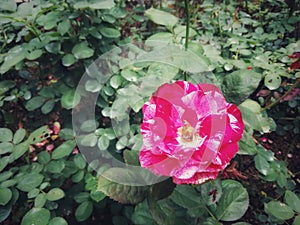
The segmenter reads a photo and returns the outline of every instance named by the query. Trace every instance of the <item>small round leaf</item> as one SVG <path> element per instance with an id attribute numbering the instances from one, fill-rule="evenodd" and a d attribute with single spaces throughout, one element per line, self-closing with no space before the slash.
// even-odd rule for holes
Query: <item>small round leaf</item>
<path id="1" fill-rule="evenodd" d="M 47 200 L 51 201 L 55 201 L 60 199 L 64 197 L 65 195 L 64 191 L 62 189 L 58 188 L 54 188 L 50 190 L 46 195 Z"/>
<path id="2" fill-rule="evenodd" d="M 50 211 L 44 208 L 32 208 L 31 210 L 26 213 L 22 220 L 21 225 L 47 225 L 50 219 Z"/>

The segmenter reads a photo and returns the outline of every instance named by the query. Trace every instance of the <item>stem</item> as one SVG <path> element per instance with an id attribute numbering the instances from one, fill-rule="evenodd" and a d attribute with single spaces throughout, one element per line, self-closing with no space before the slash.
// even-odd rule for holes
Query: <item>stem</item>
<path id="1" fill-rule="evenodd" d="M 189 4 L 188 0 L 184 0 L 185 4 L 186 16 L 186 31 L 185 40 L 186 38 L 185 43 L 185 50 L 189 49 L 188 48 L 189 40 L 189 36 L 190 20 L 189 5 Z"/>
<path id="2" fill-rule="evenodd" d="M 293 89 L 297 87 L 297 86 L 300 82 L 300 78 L 299 77 L 293 85 L 292 85 L 288 91 L 274 102 L 268 105 L 264 108 L 261 110 L 263 111 L 267 110 L 271 108 L 275 105 L 282 101 L 287 95 L 291 93 Z"/>

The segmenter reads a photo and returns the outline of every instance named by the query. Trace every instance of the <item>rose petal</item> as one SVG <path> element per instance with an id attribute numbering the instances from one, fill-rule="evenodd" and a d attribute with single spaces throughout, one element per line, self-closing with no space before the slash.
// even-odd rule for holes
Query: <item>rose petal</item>
<path id="1" fill-rule="evenodd" d="M 175 177 L 173 177 L 173 182 L 177 184 L 200 184 L 205 182 L 209 180 L 216 179 L 218 175 L 218 172 L 210 172 L 208 173 L 197 173 L 192 177 L 188 179 L 179 179 Z"/>

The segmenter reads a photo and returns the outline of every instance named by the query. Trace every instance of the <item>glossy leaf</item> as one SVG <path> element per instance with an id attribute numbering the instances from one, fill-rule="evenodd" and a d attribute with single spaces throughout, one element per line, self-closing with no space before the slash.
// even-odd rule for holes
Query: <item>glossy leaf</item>
<path id="1" fill-rule="evenodd" d="M 11 200 L 12 196 L 12 191 L 8 188 L 0 187 L 0 206 L 4 206 L 5 205 Z"/>
<path id="2" fill-rule="evenodd" d="M 121 34 L 119 30 L 115 29 L 116 28 L 102 27 L 104 28 L 100 28 L 100 30 L 99 30 L 101 34 L 105 37 L 110 38 L 116 38 L 120 37 Z"/>
<path id="3" fill-rule="evenodd" d="M 233 102 L 236 104 L 238 104 L 242 102 L 247 99 L 248 96 L 255 91 L 255 90 L 258 86 L 261 80 L 261 75 L 251 70 L 240 70 L 238 71 L 233 72 L 230 74 L 225 76 L 224 81 L 223 79 L 222 90 L 224 95 L 229 102 Z"/>
<path id="4" fill-rule="evenodd" d="M 247 209 L 249 204 L 249 198 L 247 190 L 238 182 L 233 180 L 226 180 L 222 182 L 222 191 L 223 189 L 222 195 L 218 203 L 217 204 L 217 208 L 215 213 L 218 219 L 224 221 L 233 221 L 239 219 L 243 216 Z"/>
<path id="5" fill-rule="evenodd" d="M 18 144 L 24 139 L 26 134 L 26 130 L 23 128 L 19 128 L 21 129 L 18 129 L 15 133 L 13 137 L 13 142 L 14 144 Z"/>
<path id="6" fill-rule="evenodd" d="M 3 142 L 1 143 L 0 144 L 0 155 L 3 155 L 4 154 L 13 152 L 14 147 L 12 143 L 10 142 Z"/>
<path id="7" fill-rule="evenodd" d="M 84 42 L 80 43 L 74 46 L 72 50 L 72 53 L 76 59 L 84 59 L 89 58 L 94 55 L 94 50 L 89 47 L 87 42 Z"/>
<path id="8" fill-rule="evenodd" d="M 204 204 L 201 197 L 192 186 L 188 185 L 178 185 L 175 189 L 171 197 L 171 198 L 174 202 L 180 206 L 185 208 L 191 210 L 194 208 L 198 208 L 199 210 L 203 210 Z"/>
<path id="9" fill-rule="evenodd" d="M 69 155 L 72 152 L 76 145 L 76 142 L 73 140 L 69 140 L 67 141 L 66 141 L 56 148 L 54 150 L 52 153 L 52 159 L 60 159 L 64 157 Z"/>
<path id="10" fill-rule="evenodd" d="M 71 54 L 67 54 L 63 56 L 62 60 L 62 64 L 67 67 L 68 67 L 74 64 L 76 61 L 75 57 Z"/>
<path id="11" fill-rule="evenodd" d="M 67 221 L 63 218 L 61 217 L 55 217 L 50 220 L 48 225 L 68 225 Z"/>
<path id="12" fill-rule="evenodd" d="M 293 192 L 289 190 L 288 189 L 285 193 L 284 198 L 286 204 L 294 210 L 296 211 L 294 212 L 300 213 L 300 198 Z"/>
<path id="13" fill-rule="evenodd" d="M 105 150 L 109 147 L 110 141 L 107 136 L 103 135 L 98 139 L 98 140 L 97 144 L 100 150 Z"/>
<path id="14" fill-rule="evenodd" d="M 50 219 L 50 211 L 44 208 L 32 208 L 32 209 L 28 211 L 25 215 L 22 220 L 21 225 L 47 225 Z"/>
<path id="15" fill-rule="evenodd" d="M 74 107 L 80 102 L 80 98 L 81 98 L 79 94 L 75 92 L 77 91 L 74 90 L 72 89 L 64 93 L 62 97 L 61 98 L 61 104 L 64 108 L 68 109 L 72 109 Z"/>
<path id="16" fill-rule="evenodd" d="M 146 196 L 147 190 L 148 192 L 148 187 L 140 186 L 135 186 L 134 183 L 135 181 L 138 182 L 144 178 L 128 169 L 122 168 L 110 168 L 101 175 L 98 179 L 98 185 L 97 190 L 102 192 L 111 198 L 123 204 L 136 204 L 143 201 Z M 122 182 L 130 182 L 130 181 L 134 184 L 131 186 L 122 184 Z M 121 182 L 115 182 L 115 180 L 120 180 Z"/>
<path id="17" fill-rule="evenodd" d="M 18 182 L 17 188 L 22 191 L 27 192 L 28 192 L 37 187 L 41 184 L 44 178 L 45 177 L 41 174 L 34 172 L 29 172 L 31 173 L 24 174 L 20 179 Z"/>
<path id="18" fill-rule="evenodd" d="M 34 97 L 27 102 L 25 106 L 28 111 L 33 111 L 41 107 L 44 103 L 46 99 L 45 97 L 41 96 L 36 96 Z"/>
<path id="19" fill-rule="evenodd" d="M 6 128 L 0 128 L 0 142 L 7 142 L 12 141 L 13 137 L 13 133 L 10 129 Z"/>
<path id="20" fill-rule="evenodd" d="M 148 201 L 144 201 L 140 203 L 135 207 L 134 212 L 131 219 L 135 223 L 133 224 L 140 225 L 156 225 L 158 224 L 154 221 L 152 216 L 150 212 L 149 213 L 149 208 L 147 202 Z"/>
<path id="21" fill-rule="evenodd" d="M 47 101 L 41 108 L 42 113 L 45 114 L 46 114 L 50 113 L 53 109 L 55 105 L 55 100 L 53 99 L 51 99 Z"/>
<path id="22" fill-rule="evenodd" d="M 39 193 L 41 194 L 38 194 L 34 200 L 34 207 L 39 208 L 45 207 L 44 206 L 46 203 L 47 199 L 45 194 L 43 193 Z"/>
<path id="23" fill-rule="evenodd" d="M 0 82 L 0 96 L 2 95 L 15 86 L 16 84 L 14 81 L 10 80 L 4 80 Z"/>
<path id="24" fill-rule="evenodd" d="M 280 87 L 281 83 L 281 77 L 279 75 L 275 74 L 269 74 L 265 76 L 264 81 L 265 86 L 271 90 L 274 90 Z"/>
<path id="25" fill-rule="evenodd" d="M 90 216 L 93 210 L 93 206 L 92 202 L 88 201 L 85 201 L 81 203 L 77 208 L 75 212 L 75 216 L 77 221 L 79 222 L 84 221 Z"/>
<path id="26" fill-rule="evenodd" d="M 161 25 L 165 26 L 170 29 L 176 25 L 178 21 L 178 18 L 171 14 L 164 11 L 153 8 L 149 8 L 145 13 L 145 17 L 146 16 L 155 23 Z"/>
<path id="27" fill-rule="evenodd" d="M 286 220 L 290 219 L 294 216 L 294 212 L 293 211 L 290 207 L 283 203 L 278 201 L 274 201 L 274 200 L 264 204 L 264 208 L 267 214 L 271 215 L 280 220 Z"/>
<path id="28" fill-rule="evenodd" d="M 65 167 L 65 164 L 63 160 L 54 160 L 52 161 L 51 161 L 47 164 L 46 169 L 49 172 L 54 174 L 58 174 L 62 172 Z"/>
<path id="29" fill-rule="evenodd" d="M 62 189 L 58 188 L 54 188 L 50 190 L 46 195 L 47 200 L 51 201 L 55 201 L 60 199 L 64 197 L 65 195 L 64 191 Z"/>

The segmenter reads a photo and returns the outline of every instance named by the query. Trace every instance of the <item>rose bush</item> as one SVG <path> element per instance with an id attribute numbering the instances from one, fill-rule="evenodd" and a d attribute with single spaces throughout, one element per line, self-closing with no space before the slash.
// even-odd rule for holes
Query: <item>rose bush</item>
<path id="1" fill-rule="evenodd" d="M 199 84 L 195 85 L 189 82 L 183 81 L 178 81 L 174 83 L 162 85 L 143 106 L 143 122 L 141 126 L 141 131 L 143 138 L 143 146 L 139 156 L 142 167 L 146 168 L 158 175 L 169 176 L 173 177 L 173 182 L 179 184 L 199 184 L 211 179 L 215 179 L 222 170 L 227 166 L 238 150 L 238 142 L 241 138 L 243 133 L 244 127 L 240 111 L 234 104 L 227 103 L 220 90 L 215 86 L 211 84 Z"/>

